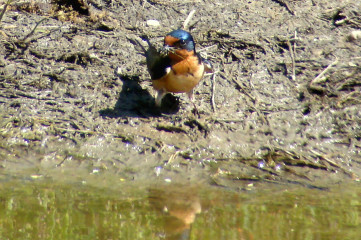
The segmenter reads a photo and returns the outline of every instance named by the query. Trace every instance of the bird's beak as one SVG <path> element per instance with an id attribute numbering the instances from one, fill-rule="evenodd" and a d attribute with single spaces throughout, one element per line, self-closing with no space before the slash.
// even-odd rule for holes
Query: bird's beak
<path id="1" fill-rule="evenodd" d="M 170 52 L 174 52 L 174 50 L 175 48 L 170 46 L 166 44 L 161 48 L 161 49 L 160 53 L 165 56 L 169 54 Z"/>

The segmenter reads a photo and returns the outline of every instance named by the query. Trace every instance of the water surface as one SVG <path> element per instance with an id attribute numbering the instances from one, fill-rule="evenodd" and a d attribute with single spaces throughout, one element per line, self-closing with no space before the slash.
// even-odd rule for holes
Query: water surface
<path id="1" fill-rule="evenodd" d="M 198 186 L 167 185 L 147 187 L 120 187 L 116 190 L 89 186 L 82 184 L 62 184 L 44 180 L 12 180 L 2 182 L 0 188 L 0 239 L 192 239 L 265 239 L 269 240 L 292 239 L 358 239 L 361 235 L 361 188 L 356 185 L 338 186 L 331 190 L 293 189 L 266 189 L 257 191 L 231 192 L 223 189 Z"/>

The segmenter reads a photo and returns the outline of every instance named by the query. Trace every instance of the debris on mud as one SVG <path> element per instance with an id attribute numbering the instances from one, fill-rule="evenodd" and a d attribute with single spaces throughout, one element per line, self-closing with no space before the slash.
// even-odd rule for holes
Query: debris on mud
<path id="1" fill-rule="evenodd" d="M 328 1 L 203 1 L 72 1 L 58 0 L 21 2 L 8 1 L 1 6 L 0 31 L 0 161 L 1 173 L 7 175 L 37 174 L 54 175 L 59 172 L 73 176 L 74 171 L 84 179 L 94 168 L 101 169 L 99 173 L 111 174 L 125 181 L 171 179 L 175 181 L 201 181 L 219 186 L 242 189 L 259 184 L 293 184 L 318 188 L 347 180 L 359 181 L 361 174 L 361 83 L 360 38 L 357 32 L 361 27 L 360 4 L 355 1 L 332 2 Z M 198 52 L 213 63 L 215 75 L 207 75 L 195 90 L 195 102 L 200 116 L 192 114 L 192 105 L 181 95 L 169 95 L 164 99 L 167 111 L 155 107 L 153 93 L 143 57 L 129 39 L 129 35 L 148 36 L 153 41 L 161 44 L 165 33 L 180 27 L 192 9 L 197 9 L 188 27 L 196 40 Z M 148 24 L 149 20 L 158 21 L 156 25 Z"/>

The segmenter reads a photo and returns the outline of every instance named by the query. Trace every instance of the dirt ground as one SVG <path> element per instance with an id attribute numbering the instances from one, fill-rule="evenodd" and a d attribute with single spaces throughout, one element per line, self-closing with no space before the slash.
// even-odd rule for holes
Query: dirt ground
<path id="1" fill-rule="evenodd" d="M 86 181 L 93 175 L 104 176 L 123 182 L 141 181 L 150 183 L 156 181 L 197 182 L 237 189 L 247 189 L 264 184 L 291 184 L 320 188 L 349 180 L 358 182 L 361 172 L 361 3 L 356 0 L 335 1 L 319 0 L 262 0 L 258 1 L 228 0 L 191 1 L 185 0 L 69 0 L 1 1 L 1 10 L 9 1 L 0 23 L 0 167 L 1 179 L 12 177 L 28 178 L 55 177 Z M 134 36 L 148 36 L 154 43 L 161 43 L 165 34 L 182 26 L 192 9 L 196 10 L 188 26 L 197 43 L 196 50 L 213 63 L 216 74 L 206 76 L 195 90 L 195 101 L 200 115 L 193 115 L 193 106 L 184 94 L 167 95 L 161 110 L 154 106 L 154 96 L 144 58 L 130 40 Z"/>

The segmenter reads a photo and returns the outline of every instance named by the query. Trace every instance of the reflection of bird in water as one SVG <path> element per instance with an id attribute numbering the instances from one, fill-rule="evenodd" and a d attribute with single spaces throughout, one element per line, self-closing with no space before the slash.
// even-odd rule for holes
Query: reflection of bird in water
<path id="1" fill-rule="evenodd" d="M 196 188 L 183 187 L 177 186 L 178 187 L 170 186 L 172 187 L 154 188 L 149 189 L 149 201 L 151 205 L 156 210 L 164 216 L 164 228 L 166 235 L 166 239 L 189 239 L 191 225 L 194 221 L 197 214 L 201 212 L 201 205 L 199 199 L 197 195 Z"/>
<path id="2" fill-rule="evenodd" d="M 153 87 L 157 92 L 157 96 L 155 101 L 157 106 L 161 106 L 163 97 L 169 92 L 174 93 L 187 93 L 188 97 L 192 100 L 193 90 L 202 78 L 205 72 L 212 72 L 212 66 L 208 61 L 201 58 L 199 54 L 196 53 L 194 40 L 189 32 L 182 30 L 174 30 L 166 35 L 164 39 L 164 45 L 161 51 L 158 51 L 155 47 L 151 45 L 148 39 L 147 39 L 149 47 L 147 50 L 136 40 L 145 53 L 148 70 L 152 79 Z"/>

